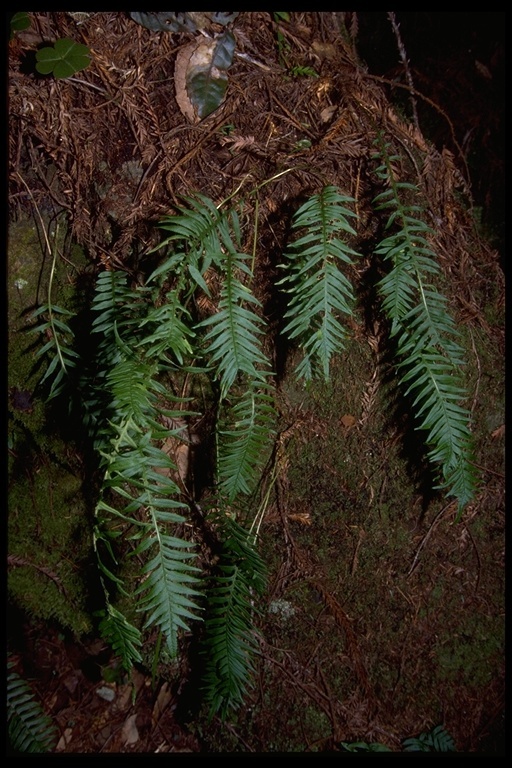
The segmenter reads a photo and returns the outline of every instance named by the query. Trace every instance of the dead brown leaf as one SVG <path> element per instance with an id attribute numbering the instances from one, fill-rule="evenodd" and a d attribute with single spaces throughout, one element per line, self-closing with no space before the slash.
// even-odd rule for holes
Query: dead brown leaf
<path id="1" fill-rule="evenodd" d="M 229 136 L 220 138 L 219 141 L 221 145 L 225 146 L 230 144 L 230 150 L 236 152 L 244 148 L 254 145 L 255 141 L 255 137 L 252 135 L 247 137 L 235 136 Z"/>
<path id="2" fill-rule="evenodd" d="M 349 414 L 346 414 L 342 416 L 340 420 L 343 427 L 348 431 L 352 429 L 356 425 L 357 421 L 357 419 L 353 416 Z"/>
<path id="3" fill-rule="evenodd" d="M 176 100 L 181 111 L 184 115 L 191 123 L 195 123 L 199 122 L 199 118 L 188 95 L 187 86 L 187 73 L 192 65 L 192 58 L 197 54 L 202 43 L 194 40 L 179 51 L 176 58 L 174 73 L 175 94 Z"/>
<path id="4" fill-rule="evenodd" d="M 133 714 L 128 717 L 123 726 L 122 733 L 123 740 L 124 744 L 128 745 L 132 745 L 136 743 L 139 739 L 139 734 L 136 723 L 137 714 Z"/>
<path id="5" fill-rule="evenodd" d="M 496 429 L 490 434 L 493 439 L 497 439 L 505 436 L 505 424 L 502 424 L 501 426 Z"/>
<path id="6" fill-rule="evenodd" d="M 161 687 L 156 701 L 153 710 L 152 714 L 153 722 L 157 723 L 172 699 L 172 694 L 168 682 L 164 682 Z"/>

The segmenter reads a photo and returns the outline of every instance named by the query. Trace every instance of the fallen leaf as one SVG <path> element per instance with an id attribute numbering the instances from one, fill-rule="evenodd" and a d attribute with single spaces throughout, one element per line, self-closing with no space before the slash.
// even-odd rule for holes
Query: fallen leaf
<path id="1" fill-rule="evenodd" d="M 232 62 L 236 42 L 232 33 L 228 30 L 212 39 L 201 36 L 181 49 L 177 54 L 174 73 L 176 100 L 181 111 L 191 122 L 196 123 L 210 114 L 218 108 L 224 99 L 228 81 L 227 71 Z"/>
<path id="2" fill-rule="evenodd" d="M 342 425 L 346 430 L 350 430 L 351 429 L 356 425 L 357 421 L 357 419 L 353 416 L 349 414 L 346 414 L 342 416 L 340 420 Z"/>
<path id="3" fill-rule="evenodd" d="M 153 710 L 152 714 L 153 722 L 157 723 L 161 716 L 170 702 L 172 698 L 172 694 L 168 683 L 164 682 L 161 687 L 156 701 Z"/>
<path id="4" fill-rule="evenodd" d="M 337 105 L 328 106 L 321 110 L 320 115 L 320 119 L 322 123 L 329 122 L 332 118 L 337 109 Z"/>
<path id="5" fill-rule="evenodd" d="M 70 742 L 72 738 L 72 728 L 67 728 L 63 733 L 56 747 L 56 752 L 63 751 L 67 747 Z"/>
<path id="6" fill-rule="evenodd" d="M 195 124 L 199 119 L 195 112 L 193 105 L 188 95 L 187 88 L 187 73 L 192 55 L 196 50 L 198 43 L 194 41 L 183 48 L 179 51 L 176 58 L 174 74 L 175 92 L 176 100 L 180 109 L 186 118 Z"/>
<path id="7" fill-rule="evenodd" d="M 502 437 L 505 435 L 505 424 L 502 424 L 501 426 L 496 429 L 491 433 L 491 438 L 496 439 Z"/>
<path id="8" fill-rule="evenodd" d="M 126 745 L 132 745 L 136 743 L 139 739 L 139 735 L 136 723 L 137 714 L 133 714 L 128 717 L 123 726 L 122 733 L 123 740 Z"/>

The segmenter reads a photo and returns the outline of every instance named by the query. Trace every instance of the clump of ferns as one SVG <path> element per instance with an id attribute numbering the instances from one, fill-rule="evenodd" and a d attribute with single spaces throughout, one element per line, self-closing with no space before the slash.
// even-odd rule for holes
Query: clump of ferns
<path id="1" fill-rule="evenodd" d="M 418 430 L 425 432 L 429 460 L 440 472 L 439 488 L 457 499 L 459 513 L 475 495 L 477 480 L 473 462 L 473 443 L 470 428 L 470 413 L 462 404 L 467 395 L 462 383 L 460 370 L 465 364 L 463 347 L 459 344 L 460 334 L 449 311 L 447 299 L 440 289 L 441 271 L 430 243 L 433 233 L 422 217 L 423 209 L 408 198 L 417 196 L 417 188 L 408 182 L 400 181 L 398 170 L 401 157 L 391 153 L 389 145 L 378 136 L 375 158 L 380 164 L 375 172 L 384 189 L 375 199 L 376 210 L 389 213 L 386 226 L 389 233 L 376 247 L 375 254 L 383 260 L 387 272 L 377 285 L 382 301 L 382 307 L 391 325 L 390 336 L 396 344 L 397 368 L 406 396 L 410 396 Z"/>
<path id="2" fill-rule="evenodd" d="M 250 500 L 271 447 L 276 424 L 271 366 L 261 347 L 266 325 L 258 312 L 261 306 L 251 290 L 251 257 L 241 252 L 241 226 L 236 210 L 222 210 L 200 195 L 160 224 L 169 235 L 159 247 L 171 250 L 143 286 L 131 287 L 125 273 L 110 270 L 99 274 L 92 306 L 92 335 L 98 340 L 95 367 L 81 378 L 84 412 L 98 453 L 103 480 L 95 511 L 94 543 L 105 599 L 105 609 L 100 612 L 100 629 L 127 669 L 140 660 L 143 632 L 154 627 L 162 634 L 170 657 L 178 654 L 180 636 L 204 613 L 206 654 L 205 695 L 213 711 L 225 714 L 241 700 L 249 680 L 253 654 L 252 599 L 263 583 L 255 533 L 250 533 Z M 195 533 L 189 505 L 198 506 L 177 479 L 178 466 L 161 446 L 168 438 L 184 439 L 183 419 L 194 414 L 187 410 L 187 398 L 172 394 L 172 382 L 175 375 L 206 373 L 215 381 L 218 392 L 216 444 L 217 452 L 216 505 L 211 524 L 219 540 L 221 556 L 214 574 L 204 573 L 197 565 Z M 220 288 L 216 312 L 198 322 L 190 311 L 198 292 L 210 296 L 206 274 L 211 270 L 218 272 Z M 137 585 L 126 584 L 122 575 L 126 559 L 139 566 Z M 141 631 L 135 614 L 145 615 Z M 66 372 L 62 363 L 57 373 L 61 379 Z M 132 607 L 120 611 L 120 603 Z M 236 520 L 230 513 L 237 508 Z"/>
<path id="3" fill-rule="evenodd" d="M 266 501 L 254 512 L 257 487 L 276 435 L 273 374 L 262 344 L 267 327 L 252 287 L 254 256 L 242 252 L 242 230 L 239 213 L 198 194 L 159 224 L 167 236 L 156 250 L 164 249 L 164 259 L 143 285 L 132 288 L 123 272 L 105 271 L 98 276 L 94 299 L 92 331 L 98 340 L 96 362 L 82 389 L 85 413 L 101 463 L 103 482 L 96 508 L 94 543 L 106 601 L 99 626 L 127 669 L 139 660 L 144 629 L 159 629 L 171 657 L 178 653 L 178 640 L 194 620 L 203 619 L 204 693 L 211 713 L 225 717 L 240 704 L 250 682 L 258 640 L 254 625 L 256 599 L 264 584 L 264 567 L 256 546 Z M 402 193 L 414 190 L 395 176 L 392 157 L 383 143 L 379 144 L 377 174 L 385 189 L 376 199 L 376 211 L 391 211 L 386 224 L 391 233 L 375 248 L 389 270 L 378 287 L 397 347 L 399 372 L 430 445 L 429 459 L 443 469 L 441 486 L 463 506 L 474 495 L 475 481 L 470 458 L 471 444 L 467 411 L 459 405 L 465 394 L 456 377 L 463 358 L 446 300 L 433 283 L 440 270 L 428 242 L 430 230 L 420 217 L 420 208 L 403 201 Z M 285 250 L 278 287 L 288 299 L 283 334 L 303 351 L 296 373 L 307 382 L 318 377 L 329 379 L 332 357 L 343 352 L 348 331 L 342 321 L 354 314 L 355 292 L 348 275 L 358 254 L 347 244 L 355 237 L 353 199 L 329 185 L 302 205 L 291 222 L 298 235 Z M 215 497 L 207 522 L 217 539 L 215 570 L 198 568 L 196 540 L 200 536 L 190 512 L 204 514 L 177 478 L 178 465 L 160 446 L 171 437 L 185 441 L 183 419 L 190 415 L 187 398 L 171 391 L 175 375 L 208 375 L 217 388 Z M 129 549 L 126 557 L 141 564 L 135 589 L 119 576 L 119 542 Z M 193 309 L 202 298 L 212 300 L 208 276 L 214 272 L 219 287 L 213 314 L 198 320 Z M 76 359 L 61 355 L 52 372 L 58 375 Z M 131 606 L 129 615 L 119 609 L 119 595 Z M 137 627 L 136 613 L 145 615 L 142 631 Z"/>

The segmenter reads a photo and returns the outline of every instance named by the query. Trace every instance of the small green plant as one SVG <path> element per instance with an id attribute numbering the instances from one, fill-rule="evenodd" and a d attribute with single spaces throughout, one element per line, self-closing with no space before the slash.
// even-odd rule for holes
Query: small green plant
<path id="1" fill-rule="evenodd" d="M 452 752 L 456 751 L 455 744 L 453 739 L 443 726 L 437 725 L 432 731 L 422 733 L 419 737 L 407 738 L 402 742 L 403 752 Z M 341 751 L 352 752 L 393 752 L 390 748 L 378 742 L 373 743 L 359 742 L 340 742 Z"/>
<path id="2" fill-rule="evenodd" d="M 293 77 L 319 77 L 319 75 L 314 68 L 307 66 L 303 66 L 297 65 L 290 68 L 289 74 Z"/>
<path id="3" fill-rule="evenodd" d="M 85 45 L 78 43 L 68 38 L 56 40 L 55 45 L 42 48 L 36 52 L 36 70 L 41 74 L 45 75 L 52 74 L 57 79 L 62 79 L 70 77 L 76 73 L 88 67 L 90 63 L 90 49 Z"/>
<path id="4" fill-rule="evenodd" d="M 14 664 L 8 660 L 7 669 L 7 714 L 8 734 L 11 747 L 18 752 L 41 753 L 51 751 L 56 742 L 57 732 L 52 720 L 44 712 L 41 706 L 35 699 L 34 694 L 27 682 L 14 671 Z"/>
<path id="5" fill-rule="evenodd" d="M 10 39 L 12 39 L 15 32 L 22 31 L 30 27 L 31 23 L 30 16 L 25 12 L 17 12 L 12 15 L 10 22 Z"/>
<path id="6" fill-rule="evenodd" d="M 452 752 L 456 751 L 454 740 L 442 725 L 437 725 L 431 732 L 422 732 L 418 738 L 409 738 L 403 741 L 404 752 Z"/>

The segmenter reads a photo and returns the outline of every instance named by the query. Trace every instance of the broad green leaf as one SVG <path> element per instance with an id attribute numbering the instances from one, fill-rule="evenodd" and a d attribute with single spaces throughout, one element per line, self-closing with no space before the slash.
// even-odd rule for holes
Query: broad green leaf
<path id="1" fill-rule="evenodd" d="M 227 70 L 232 64 L 236 41 L 232 33 L 227 29 L 223 34 L 216 39 L 216 45 L 210 48 L 205 56 L 196 64 L 192 64 L 187 73 L 187 93 L 200 119 L 205 118 L 219 107 L 224 98 L 228 83 Z"/>
<path id="2" fill-rule="evenodd" d="M 36 54 L 37 63 L 36 70 L 42 74 L 48 74 L 52 73 L 58 79 L 68 78 L 77 72 L 86 68 L 90 63 L 90 49 L 86 46 L 67 38 L 56 40 L 54 47 L 46 47 L 39 50 Z"/>

